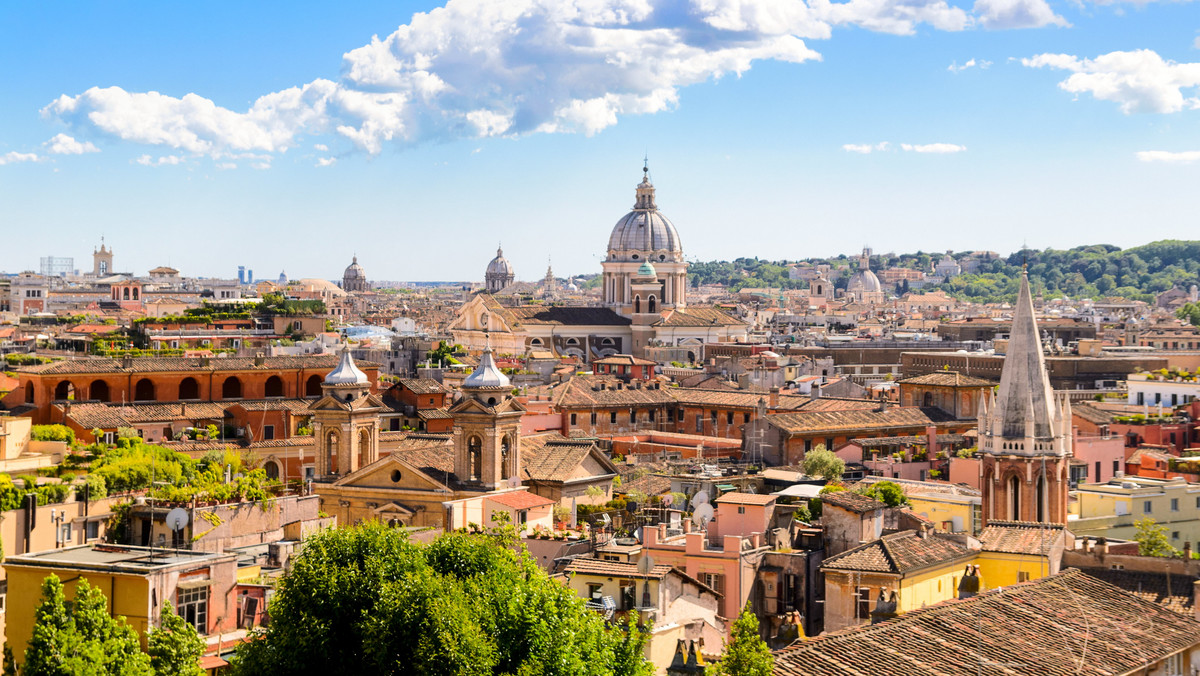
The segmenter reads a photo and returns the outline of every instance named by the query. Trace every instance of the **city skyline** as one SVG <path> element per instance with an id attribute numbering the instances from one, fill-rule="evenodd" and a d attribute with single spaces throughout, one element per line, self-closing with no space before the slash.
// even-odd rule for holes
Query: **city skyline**
<path id="1" fill-rule="evenodd" d="M 864 245 L 883 251 L 1046 248 L 1106 243 L 1124 247 L 1186 235 L 1200 158 L 1198 28 L 1187 3 L 1075 3 L 1032 0 L 896 3 L 504 3 L 452 0 L 439 10 L 429 3 L 332 8 L 299 4 L 289 16 L 261 7 L 178 8 L 84 7 L 64 18 L 37 6 L 4 8 L 0 55 L 27 66 L 9 77 L 0 142 L 0 198 L 7 204 L 0 270 L 36 269 L 40 256 L 73 256 L 79 269 L 102 235 L 116 252 L 115 269 L 139 272 L 168 263 L 189 276 L 234 278 L 238 264 L 254 269 L 257 277 L 339 277 L 355 252 L 372 280 L 479 280 L 499 241 L 522 279 L 539 279 L 550 257 L 559 276 L 598 272 L 608 230 L 629 209 L 647 152 L 662 210 L 678 225 L 687 259 L 788 258 L 853 254 Z"/>

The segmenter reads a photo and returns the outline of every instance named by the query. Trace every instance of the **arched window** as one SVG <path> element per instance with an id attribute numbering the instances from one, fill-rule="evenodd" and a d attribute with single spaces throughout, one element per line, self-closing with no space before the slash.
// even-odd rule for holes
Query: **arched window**
<path id="1" fill-rule="evenodd" d="M 510 470 L 510 440 L 507 436 L 502 439 L 501 446 L 501 479 L 508 479 L 511 473 Z"/>
<path id="2" fill-rule="evenodd" d="M 130 300 L 130 290 L 127 286 L 123 291 L 123 299 L 126 300 Z"/>
<path id="3" fill-rule="evenodd" d="M 319 397 L 322 393 L 322 378 L 318 375 L 312 375 L 307 379 L 305 387 L 305 397 Z"/>
<path id="4" fill-rule="evenodd" d="M 1038 477 L 1036 488 L 1036 519 L 1038 523 L 1047 522 L 1046 514 L 1047 510 L 1046 479 L 1044 474 Z"/>
<path id="5" fill-rule="evenodd" d="M 652 313 L 656 312 L 656 300 L 655 296 L 651 295 L 648 299 L 648 312 Z"/>
<path id="6" fill-rule="evenodd" d="M 235 376 L 231 376 L 226 378 L 222 385 L 222 399 L 237 399 L 242 397 L 242 385 L 240 380 Z"/>
<path id="7" fill-rule="evenodd" d="M 135 386 L 134 397 L 134 401 L 153 401 L 156 399 L 155 392 L 155 385 L 150 379 L 144 378 L 137 382 Z"/>
<path id="8" fill-rule="evenodd" d="M 1020 478 L 1015 475 L 1009 478 L 1008 483 L 1008 519 L 1015 521 L 1021 520 L 1020 515 Z"/>
<path id="9" fill-rule="evenodd" d="M 26 384 L 25 391 L 25 402 L 28 404 L 33 404 L 35 400 L 35 391 L 34 384 L 30 382 Z"/>
<path id="10" fill-rule="evenodd" d="M 360 468 L 371 462 L 371 435 L 369 429 L 363 428 L 359 433 L 358 463 Z"/>
<path id="11" fill-rule="evenodd" d="M 269 460 L 263 465 L 268 479 L 273 480 L 279 480 L 280 472 L 279 464 L 274 460 Z"/>
<path id="12" fill-rule="evenodd" d="M 195 378 L 187 377 L 179 384 L 179 394 L 178 398 L 181 400 L 195 400 L 200 398 L 199 393 L 199 385 Z"/>
<path id="13" fill-rule="evenodd" d="M 338 468 L 339 436 L 337 430 L 331 430 L 326 436 L 326 449 L 325 447 L 326 456 L 327 472 L 330 474 L 338 474 Z"/>
<path id="14" fill-rule="evenodd" d="M 468 452 L 470 457 L 471 475 L 471 480 L 478 480 L 482 474 L 482 440 L 477 436 L 472 436 L 468 441 Z"/>
<path id="15" fill-rule="evenodd" d="M 89 387 L 89 399 L 96 400 L 102 402 L 110 402 L 110 391 L 107 382 L 102 380 L 94 380 Z"/>
<path id="16" fill-rule="evenodd" d="M 265 384 L 265 396 L 269 398 L 272 397 L 284 397 L 284 388 L 282 379 L 276 375 L 272 375 L 267 380 Z"/>
<path id="17" fill-rule="evenodd" d="M 135 287 L 135 288 L 132 289 L 132 299 L 136 301 L 137 300 L 139 300 L 139 289 Z"/>
<path id="18" fill-rule="evenodd" d="M 641 301 L 640 296 L 635 296 L 634 301 L 634 313 L 641 313 Z"/>
<path id="19" fill-rule="evenodd" d="M 923 406 L 928 407 L 934 406 L 934 398 L 932 392 L 925 392 L 923 398 Z"/>
<path id="20" fill-rule="evenodd" d="M 64 380 L 56 385 L 54 399 L 57 400 L 63 400 L 74 399 L 75 387 L 70 381 Z"/>

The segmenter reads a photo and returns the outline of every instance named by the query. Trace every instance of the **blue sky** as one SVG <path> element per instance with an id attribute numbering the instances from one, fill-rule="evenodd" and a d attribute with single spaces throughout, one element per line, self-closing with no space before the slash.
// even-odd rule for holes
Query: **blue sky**
<path id="1" fill-rule="evenodd" d="M 36 269 L 41 255 L 72 256 L 83 269 L 102 233 L 116 252 L 116 269 L 139 272 L 168 263 L 187 275 L 231 277 L 245 264 L 260 277 L 337 277 L 355 252 L 373 280 L 476 280 L 501 241 L 522 279 L 540 279 L 549 258 L 559 275 L 597 272 L 611 226 L 631 207 L 643 154 L 648 153 L 661 209 L 677 224 L 688 258 L 796 258 L 854 252 L 866 245 L 884 251 L 1044 248 L 1100 243 L 1130 246 L 1160 238 L 1196 238 L 1200 169 L 1200 3 L 1067 0 L 528 0 L 452 0 L 443 6 L 424 3 L 33 3 L 0 5 L 0 270 Z"/>

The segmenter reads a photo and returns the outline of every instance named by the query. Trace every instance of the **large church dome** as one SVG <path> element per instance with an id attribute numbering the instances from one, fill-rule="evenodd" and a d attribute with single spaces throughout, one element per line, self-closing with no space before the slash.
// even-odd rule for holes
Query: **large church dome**
<path id="1" fill-rule="evenodd" d="M 342 288 L 348 292 L 366 291 L 368 288 L 367 278 L 364 269 L 358 264 L 356 254 L 351 263 L 344 271 Z"/>
<path id="2" fill-rule="evenodd" d="M 608 245 L 609 260 L 622 260 L 683 261 L 683 253 L 680 238 L 674 225 L 665 215 L 658 211 L 655 201 L 655 189 L 648 177 L 648 172 L 645 168 L 643 180 L 637 187 L 635 209 L 622 217 L 613 228 Z"/>
<path id="3" fill-rule="evenodd" d="M 858 271 L 853 275 L 848 284 L 847 289 L 847 293 L 877 293 L 882 292 L 882 285 L 875 273 L 868 269 Z"/>
<path id="4" fill-rule="evenodd" d="M 514 271 L 513 266 L 503 254 L 502 248 L 498 248 L 496 257 L 491 260 L 486 270 L 486 275 L 491 275 L 514 276 Z"/>

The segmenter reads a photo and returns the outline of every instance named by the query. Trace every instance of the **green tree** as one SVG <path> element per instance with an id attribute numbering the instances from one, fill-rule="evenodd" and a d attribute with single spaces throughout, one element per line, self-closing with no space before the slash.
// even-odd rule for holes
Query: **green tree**
<path id="1" fill-rule="evenodd" d="M 1154 519 L 1148 517 L 1133 522 L 1136 529 L 1134 540 L 1138 543 L 1138 553 L 1142 556 L 1167 557 L 1176 556 L 1179 552 L 1169 542 L 1166 527 L 1156 523 Z"/>
<path id="2" fill-rule="evenodd" d="M 53 573 L 42 584 L 42 601 L 35 614 L 34 631 L 25 655 L 24 676 L 59 676 L 76 675 L 99 676 L 151 676 L 150 658 L 140 649 L 137 633 L 121 617 L 111 617 L 108 612 L 108 601 L 102 592 L 82 578 L 77 582 L 74 602 L 66 603 L 62 583 Z"/>
<path id="3" fill-rule="evenodd" d="M 726 644 L 724 652 L 719 661 L 714 664 L 708 672 L 714 676 L 770 676 L 773 672 L 774 658 L 765 642 L 759 635 L 759 620 L 752 612 L 748 601 L 741 614 L 734 624 L 731 640 Z"/>
<path id="4" fill-rule="evenodd" d="M 203 676 L 204 672 L 199 665 L 199 661 L 206 648 L 204 640 L 200 638 L 194 626 L 179 616 L 168 602 L 163 608 L 161 618 L 161 626 L 152 630 L 148 636 L 148 652 L 151 665 L 156 676 Z"/>
<path id="5" fill-rule="evenodd" d="M 845 469 L 845 462 L 831 451 L 827 450 L 823 445 L 819 445 L 806 453 L 803 459 L 803 470 L 806 475 L 812 477 L 820 477 L 832 481 L 839 481 Z"/>
<path id="6" fill-rule="evenodd" d="M 1200 326 L 1200 303 L 1194 303 L 1190 302 L 1185 304 L 1177 310 L 1176 315 L 1179 319 L 1183 319 L 1195 326 Z"/>
<path id="7" fill-rule="evenodd" d="M 232 673 L 260 676 L 297 673 L 358 674 L 537 674 L 546 676 L 573 674 L 647 674 L 648 668 L 630 655 L 640 652 L 642 637 L 611 628 L 570 589 L 550 579 L 524 551 L 516 551 L 511 533 L 475 535 L 448 532 L 427 545 L 417 545 L 402 532 L 375 523 L 327 531 L 307 540 L 304 552 L 281 582 L 269 610 L 268 627 L 237 651 Z"/>
<path id="8" fill-rule="evenodd" d="M 873 498 L 883 503 L 889 507 L 896 507 L 902 505 L 909 504 L 909 500 L 902 487 L 897 483 L 890 481 L 881 481 L 875 483 L 868 487 L 864 487 L 858 490 L 859 493 Z"/>

